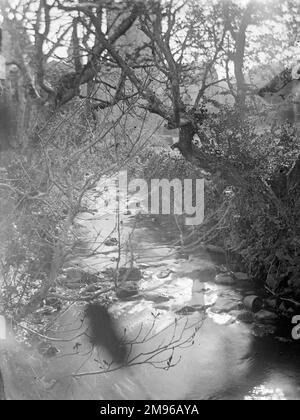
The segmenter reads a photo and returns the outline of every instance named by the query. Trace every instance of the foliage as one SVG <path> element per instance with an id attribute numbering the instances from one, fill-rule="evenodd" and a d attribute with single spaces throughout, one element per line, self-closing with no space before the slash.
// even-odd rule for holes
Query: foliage
<path id="1" fill-rule="evenodd" d="M 99 114 L 97 126 L 91 118 L 84 101 L 75 101 L 72 106 L 66 106 L 63 110 L 52 115 L 43 126 L 39 127 L 38 144 L 35 136 L 29 135 L 32 140 L 26 153 L 16 149 L 1 154 L 1 181 L 0 190 L 1 204 L 0 221 L 1 247 L 0 251 L 1 261 L 1 305 L 6 311 L 20 317 L 41 305 L 51 287 L 54 287 L 66 263 L 74 258 L 76 247 L 81 238 L 75 226 L 76 218 L 80 213 L 89 211 L 87 200 L 101 176 L 114 173 L 126 162 L 133 158 L 139 149 L 139 142 L 144 143 L 148 135 L 147 129 L 135 128 L 131 122 L 126 125 L 121 112 Z M 129 136 L 132 141 L 129 145 L 126 140 Z"/>
<path id="2" fill-rule="evenodd" d="M 300 296 L 299 282 L 296 281 L 300 272 L 299 244 L 300 238 L 300 224 L 299 213 L 300 193 L 298 182 L 294 177 L 299 175 L 295 158 L 299 153 L 300 146 L 295 128 L 289 124 L 276 124 L 262 129 L 258 127 L 257 120 L 250 117 L 248 120 L 239 119 L 236 111 L 226 110 L 225 114 L 220 113 L 207 128 L 206 133 L 211 133 L 213 141 L 217 141 L 221 156 L 226 154 L 226 161 L 230 160 L 235 167 L 239 166 L 250 182 L 243 188 L 230 187 L 221 179 L 217 182 L 220 187 L 219 199 L 215 203 L 216 216 L 212 221 L 212 225 L 222 219 L 222 224 L 218 226 L 217 236 L 212 239 L 222 241 L 227 250 L 240 256 L 245 266 L 253 278 L 267 284 L 273 292 L 280 292 Z M 220 199 L 224 203 L 220 206 Z M 216 233 L 213 229 L 212 234 Z"/>

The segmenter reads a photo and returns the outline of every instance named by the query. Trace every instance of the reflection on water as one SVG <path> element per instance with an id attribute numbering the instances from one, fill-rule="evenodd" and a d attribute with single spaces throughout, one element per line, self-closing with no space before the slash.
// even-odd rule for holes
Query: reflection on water
<path id="1" fill-rule="evenodd" d="M 264 385 L 261 385 L 256 387 L 251 391 L 250 395 L 245 397 L 245 400 L 284 400 L 288 399 L 284 396 L 284 392 L 279 388 L 271 388 Z"/>

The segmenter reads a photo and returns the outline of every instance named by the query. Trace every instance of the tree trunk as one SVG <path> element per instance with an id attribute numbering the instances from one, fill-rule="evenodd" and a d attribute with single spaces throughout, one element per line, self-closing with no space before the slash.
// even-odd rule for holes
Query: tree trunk
<path id="1" fill-rule="evenodd" d="M 196 133 L 196 131 L 193 124 L 192 123 L 188 123 L 180 128 L 179 133 L 179 142 L 174 145 L 173 148 L 178 148 L 179 150 L 182 154 L 187 160 L 192 161 L 195 157 L 193 151 L 193 146 L 192 142 L 194 137 Z"/>
<path id="2" fill-rule="evenodd" d="M 247 7 L 241 21 L 239 29 L 235 35 L 235 43 L 234 66 L 234 70 L 237 86 L 237 106 L 239 106 L 242 112 L 245 106 L 246 96 L 246 85 L 243 67 L 244 67 L 244 63 L 246 44 L 246 32 L 248 27 L 251 22 L 252 16 L 254 9 L 254 3 L 250 2 Z"/>
<path id="3" fill-rule="evenodd" d="M 172 146 L 173 149 L 177 148 L 182 153 L 183 157 L 197 167 L 213 174 L 218 173 L 229 185 L 246 188 L 250 183 L 239 172 L 237 168 L 231 165 L 227 161 L 216 155 L 211 154 L 201 150 L 193 146 L 193 140 L 197 131 L 192 123 L 189 123 L 180 128 L 179 138 L 179 142 Z"/>

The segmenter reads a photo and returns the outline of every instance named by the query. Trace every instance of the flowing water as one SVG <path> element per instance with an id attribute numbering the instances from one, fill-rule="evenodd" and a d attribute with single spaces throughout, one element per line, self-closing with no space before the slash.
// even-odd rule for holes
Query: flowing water
<path id="1" fill-rule="evenodd" d="M 85 334 L 85 325 L 82 314 L 84 303 L 72 303 L 66 310 L 55 317 L 52 330 L 47 333 L 55 339 L 52 344 L 59 352 L 53 357 L 44 359 L 36 352 L 22 349 L 11 340 L 6 344 L 4 372 L 7 398 L 40 399 L 270 399 L 300 399 L 300 369 L 299 346 L 295 343 L 280 342 L 273 337 L 256 337 L 252 332 L 252 326 L 237 322 L 227 313 L 213 310 L 215 303 L 221 302 L 238 308 L 245 290 L 241 287 L 216 285 L 213 281 L 216 266 L 222 263 L 199 247 L 182 255 L 176 243 L 179 235 L 178 226 L 172 218 L 143 218 L 137 222 L 130 215 L 124 216 L 121 224 L 122 231 L 115 230 L 113 213 L 108 208 L 106 212 L 96 212 L 93 216 L 86 214 L 78 221 L 95 247 L 110 235 L 127 241 L 127 250 L 122 252 L 121 265 L 132 263 L 141 270 L 142 277 L 137 283 L 136 293 L 131 296 L 123 296 L 112 302 L 111 311 L 127 341 L 131 341 L 130 367 L 114 370 L 115 365 L 110 365 L 109 355 L 92 349 Z M 118 246 L 103 246 L 98 249 L 99 254 L 79 260 L 81 266 L 100 271 L 114 264 L 119 254 Z M 101 196 L 96 205 L 101 208 Z"/>

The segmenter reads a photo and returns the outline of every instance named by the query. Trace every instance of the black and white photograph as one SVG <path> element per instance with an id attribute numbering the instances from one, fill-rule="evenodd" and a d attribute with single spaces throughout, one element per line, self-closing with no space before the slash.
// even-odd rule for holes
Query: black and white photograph
<path id="1" fill-rule="evenodd" d="M 201 415 L 202 400 L 300 400 L 300 0 L 0 0 L 0 400 L 95 401 L 94 414 L 132 418 L 138 415 Z"/>

